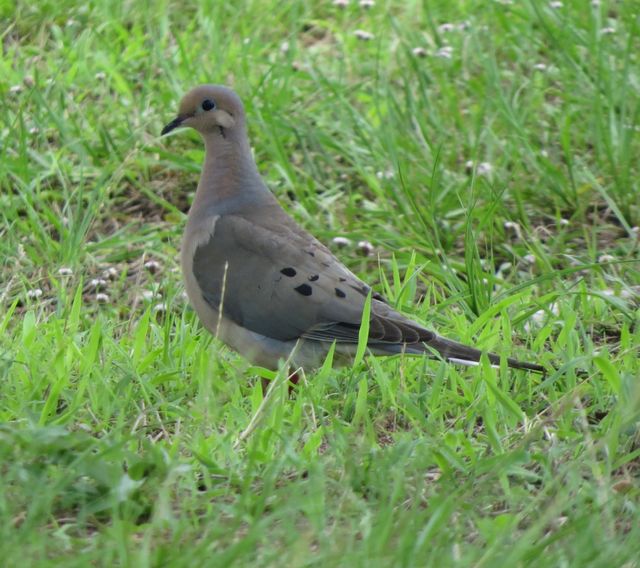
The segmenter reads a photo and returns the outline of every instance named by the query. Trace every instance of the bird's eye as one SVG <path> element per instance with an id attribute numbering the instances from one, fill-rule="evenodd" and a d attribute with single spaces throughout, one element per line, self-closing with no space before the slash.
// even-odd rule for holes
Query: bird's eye
<path id="1" fill-rule="evenodd" d="M 204 111 L 208 111 L 214 109 L 216 105 L 215 104 L 213 100 L 209 99 L 205 99 L 202 103 L 202 108 Z"/>

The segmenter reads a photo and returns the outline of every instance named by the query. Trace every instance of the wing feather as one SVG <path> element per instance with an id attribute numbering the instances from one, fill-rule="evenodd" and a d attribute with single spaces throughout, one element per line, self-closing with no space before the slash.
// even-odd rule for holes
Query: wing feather
<path id="1" fill-rule="evenodd" d="M 255 332 L 283 341 L 301 338 L 319 341 L 357 343 L 365 299 L 371 289 L 338 261 L 327 248 L 294 225 L 284 222 L 267 228 L 256 220 L 236 215 L 227 215 L 217 221 L 212 238 L 197 248 L 193 258 L 193 271 L 203 296 L 208 303 L 238 324 Z M 373 293 L 369 337 L 370 344 L 395 344 L 414 343 L 431 339 L 433 334 L 407 319 L 387 305 L 379 294 Z"/>

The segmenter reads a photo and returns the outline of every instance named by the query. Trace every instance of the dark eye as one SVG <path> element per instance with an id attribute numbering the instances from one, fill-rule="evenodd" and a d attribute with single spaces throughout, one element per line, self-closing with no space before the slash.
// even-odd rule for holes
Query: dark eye
<path id="1" fill-rule="evenodd" d="M 208 111 L 213 109 L 215 108 L 215 104 L 213 100 L 209 99 L 205 99 L 202 103 L 202 108 L 204 111 Z"/>

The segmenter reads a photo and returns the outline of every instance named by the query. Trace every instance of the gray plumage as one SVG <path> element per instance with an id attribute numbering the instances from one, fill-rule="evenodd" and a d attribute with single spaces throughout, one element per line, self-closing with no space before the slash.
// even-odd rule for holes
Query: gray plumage
<path id="1" fill-rule="evenodd" d="M 185 287 L 191 303 L 207 329 L 250 360 L 274 369 L 280 360 L 288 358 L 295 349 L 291 363 L 308 368 L 320 365 L 334 341 L 337 355 L 347 359 L 355 353 L 365 301 L 371 289 L 339 262 L 327 248 L 300 227 L 280 206 L 259 175 L 249 146 L 242 103 L 234 92 L 223 86 L 203 85 L 192 90 L 183 98 L 178 116 L 163 129 L 163 135 L 180 126 L 192 126 L 203 136 L 206 150 L 205 162 L 184 235 L 181 257 Z M 472 364 L 480 359 L 481 351 L 443 338 L 392 309 L 380 295 L 372 292 L 368 348 L 376 355 L 403 353 L 437 356 L 462 364 Z M 507 359 L 508 365 L 514 368 L 545 372 L 540 365 Z M 492 364 L 500 363 L 497 355 L 487 354 Z"/>

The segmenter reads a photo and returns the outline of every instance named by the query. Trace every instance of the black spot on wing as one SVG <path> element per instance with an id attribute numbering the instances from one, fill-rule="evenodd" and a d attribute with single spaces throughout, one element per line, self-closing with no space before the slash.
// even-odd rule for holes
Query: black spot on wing
<path id="1" fill-rule="evenodd" d="M 294 277 L 297 273 L 295 269 L 291 267 L 282 268 L 280 272 L 284 275 L 288 277 Z"/>
<path id="2" fill-rule="evenodd" d="M 372 291 L 371 287 L 365 284 L 360 285 L 348 284 L 354 290 L 365 296 L 372 292 L 372 299 L 379 301 L 388 305 L 388 301 L 378 292 Z M 342 281 L 342 278 L 339 279 Z"/>
<path id="3" fill-rule="evenodd" d="M 335 292 L 336 296 L 340 298 L 344 298 L 346 297 L 346 293 L 340 289 L 339 288 L 335 288 Z"/>
<path id="4" fill-rule="evenodd" d="M 307 284 L 303 284 L 293 289 L 295 289 L 295 290 L 299 293 L 304 296 L 310 296 L 312 293 L 312 287 Z"/>
<path id="5" fill-rule="evenodd" d="M 310 275 L 308 278 L 309 281 L 314 282 L 318 280 L 319 279 L 319 275 L 317 274 L 312 274 L 314 275 Z"/>
<path id="6" fill-rule="evenodd" d="M 375 292 L 372 294 L 372 298 L 386 304 L 388 304 L 388 302 L 384 296 L 377 292 Z"/>

